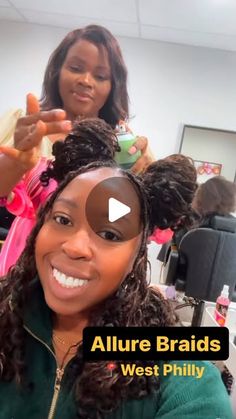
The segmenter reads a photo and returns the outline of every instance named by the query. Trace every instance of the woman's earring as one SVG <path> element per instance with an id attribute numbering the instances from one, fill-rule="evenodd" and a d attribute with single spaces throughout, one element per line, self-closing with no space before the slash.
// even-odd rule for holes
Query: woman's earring
<path id="1" fill-rule="evenodd" d="M 134 279 L 135 276 L 133 272 L 130 274 L 130 278 Z"/>

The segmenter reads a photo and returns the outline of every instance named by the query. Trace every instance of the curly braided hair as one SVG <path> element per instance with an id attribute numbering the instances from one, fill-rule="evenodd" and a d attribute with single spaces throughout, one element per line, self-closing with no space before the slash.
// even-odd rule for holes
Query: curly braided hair
<path id="1" fill-rule="evenodd" d="M 144 174 L 144 180 L 121 170 L 122 175 L 129 179 L 137 191 L 139 197 L 143 230 L 140 248 L 133 267 L 132 273 L 128 275 L 115 294 L 109 298 L 91 314 L 90 326 L 109 326 L 112 318 L 113 326 L 170 326 L 175 324 L 176 318 L 169 306 L 159 292 L 149 287 L 146 279 L 147 273 L 147 239 L 154 226 L 162 224 L 161 214 L 165 214 L 163 208 L 166 204 L 156 182 L 153 187 L 158 191 L 159 200 L 154 201 L 158 206 L 154 211 L 149 207 L 153 204 L 153 192 L 150 199 L 147 198 L 152 184 L 147 180 L 151 173 Z M 38 221 L 29 238 L 25 249 L 18 262 L 3 279 L 0 283 L 0 340 L 1 344 L 0 359 L 0 373 L 3 380 L 9 381 L 15 379 L 18 383 L 24 379 L 24 356 L 25 334 L 23 327 L 23 315 L 29 292 L 29 286 L 37 273 L 34 253 L 36 238 L 44 222 L 46 216 L 50 211 L 54 202 L 65 187 L 74 177 L 91 170 L 103 167 L 117 167 L 113 161 L 91 163 L 75 172 L 71 172 L 60 185 L 39 213 Z M 90 418 L 101 418 L 105 412 L 113 411 L 125 400 L 134 398 L 138 399 L 149 395 L 154 389 L 158 388 L 159 383 L 157 378 L 143 376 L 123 377 L 118 367 L 113 373 L 112 377 L 108 377 L 107 364 L 103 362 L 84 363 L 82 357 L 82 349 L 80 345 L 73 363 L 70 376 L 70 384 L 73 388 L 77 411 L 77 417 L 81 419 Z M 169 191 L 174 191 L 173 198 L 173 205 L 169 204 L 168 220 L 176 219 L 180 209 L 180 204 L 185 205 L 180 193 L 176 194 L 170 178 Z M 145 366 L 146 362 L 136 361 L 137 365 Z M 174 182 L 175 188 L 179 187 L 176 178 Z M 162 190 L 165 197 L 167 184 Z M 158 181 L 163 181 L 161 176 Z M 148 365 L 154 364 L 148 361 Z"/>
<path id="2" fill-rule="evenodd" d="M 105 161 L 114 160 L 115 152 L 120 150 L 117 138 L 113 129 L 104 121 L 98 118 L 88 118 L 84 120 L 75 120 L 73 126 L 72 132 L 66 137 L 64 141 L 57 141 L 53 144 L 52 153 L 54 155 L 55 159 L 49 163 L 47 170 L 41 173 L 40 179 L 44 187 L 48 185 L 51 177 L 59 183 L 64 179 L 68 173 L 97 160 Z"/>
<path id="3" fill-rule="evenodd" d="M 195 219 L 192 207 L 192 203 L 197 186 L 197 175 L 195 167 L 189 158 L 180 154 L 174 154 L 151 164 L 146 171 L 144 177 L 144 181 L 150 202 L 149 206 L 151 210 L 150 219 L 151 228 L 157 227 L 164 229 L 169 227 L 175 230 L 181 228 L 185 225 L 186 227 L 191 226 Z"/>

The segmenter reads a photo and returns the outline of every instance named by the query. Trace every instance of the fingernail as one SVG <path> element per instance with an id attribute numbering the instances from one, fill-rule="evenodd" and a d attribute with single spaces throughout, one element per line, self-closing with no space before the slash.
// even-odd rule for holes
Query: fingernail
<path id="1" fill-rule="evenodd" d="M 134 146 L 132 146 L 128 151 L 129 154 L 132 155 L 136 153 L 137 151 L 136 147 Z"/>
<path id="2" fill-rule="evenodd" d="M 63 113 L 61 112 L 65 113 L 66 112 L 62 109 L 58 108 L 59 109 L 54 109 L 53 112 L 58 113 Z"/>
<path id="3" fill-rule="evenodd" d="M 72 129 L 72 125 L 71 121 L 63 121 L 62 123 L 61 121 L 62 127 L 63 129 L 70 130 Z"/>

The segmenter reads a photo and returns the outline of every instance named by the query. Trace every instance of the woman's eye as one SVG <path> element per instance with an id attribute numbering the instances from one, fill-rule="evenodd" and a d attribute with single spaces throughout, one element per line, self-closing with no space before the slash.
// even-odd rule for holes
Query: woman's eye
<path id="1" fill-rule="evenodd" d="M 72 225 L 72 224 L 69 218 L 65 216 L 61 215 L 55 215 L 54 214 L 53 219 L 57 224 L 64 225 Z"/>
<path id="2" fill-rule="evenodd" d="M 82 72 L 83 70 L 84 69 L 80 66 L 70 66 L 70 70 L 74 72 Z"/>
<path id="3" fill-rule="evenodd" d="M 118 236 L 118 234 L 111 231 L 102 231 L 97 234 L 105 240 L 112 241 L 121 241 L 121 238 L 119 234 Z"/>
<path id="4" fill-rule="evenodd" d="M 96 77 L 95 78 L 100 81 L 104 81 L 109 80 L 109 76 L 105 75 L 102 75 L 98 74 L 94 76 Z"/>

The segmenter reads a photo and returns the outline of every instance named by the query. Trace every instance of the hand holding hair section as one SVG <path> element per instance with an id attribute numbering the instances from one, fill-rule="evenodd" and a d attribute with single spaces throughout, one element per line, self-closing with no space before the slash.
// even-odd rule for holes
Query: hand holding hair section
<path id="1" fill-rule="evenodd" d="M 106 161 L 113 160 L 116 152 L 119 148 L 118 141 L 113 129 L 104 121 L 98 118 L 89 118 L 85 120 L 75 120 L 73 126 L 72 132 L 66 137 L 64 141 L 58 141 L 53 144 L 52 154 L 55 158 L 51 161 L 49 163 L 47 170 L 42 173 L 40 178 L 43 185 L 48 186 L 50 178 L 54 178 L 58 183 L 62 181 L 69 172 L 79 169 L 79 168 L 96 160 Z"/>

